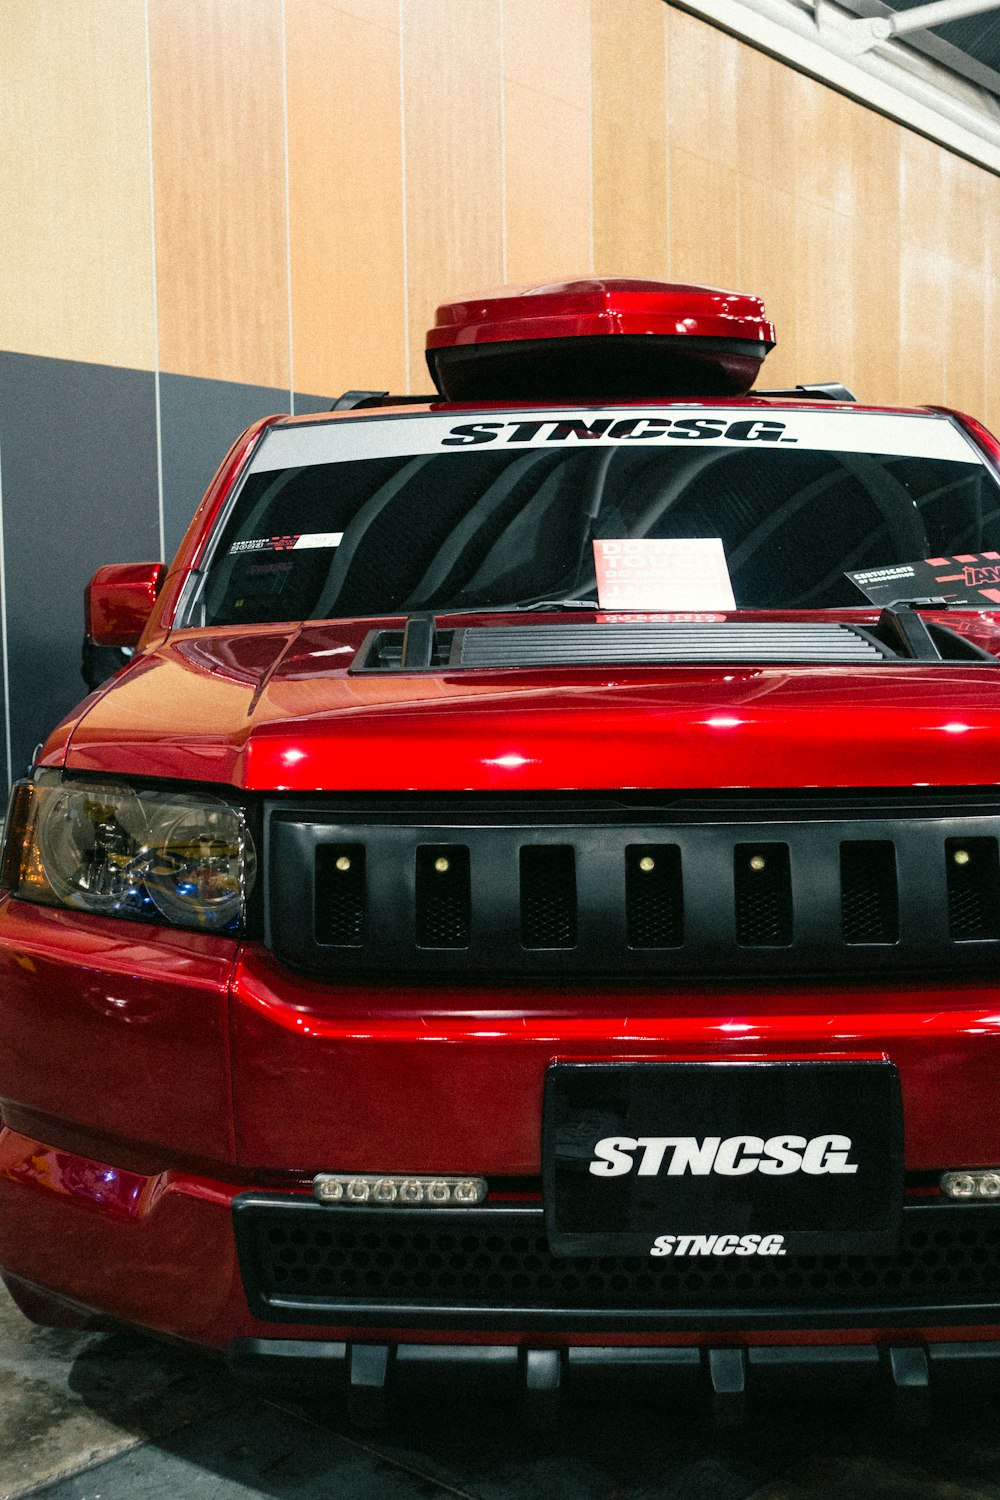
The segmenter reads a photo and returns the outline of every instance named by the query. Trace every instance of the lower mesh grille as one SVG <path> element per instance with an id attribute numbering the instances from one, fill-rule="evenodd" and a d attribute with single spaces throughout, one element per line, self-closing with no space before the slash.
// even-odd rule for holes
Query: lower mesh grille
<path id="1" fill-rule="evenodd" d="M 653 1267 L 648 1258 L 557 1259 L 549 1253 L 541 1210 L 397 1211 L 333 1210 L 307 1202 L 291 1207 L 256 1202 L 237 1214 L 242 1270 L 248 1291 L 265 1300 L 314 1307 L 318 1304 L 417 1304 L 445 1308 L 586 1310 L 768 1309 L 876 1311 L 884 1307 L 951 1307 L 1000 1299 L 1000 1209 L 930 1205 L 906 1208 L 900 1252 L 884 1256 L 805 1255 L 724 1262 L 710 1257 L 662 1260 Z"/>

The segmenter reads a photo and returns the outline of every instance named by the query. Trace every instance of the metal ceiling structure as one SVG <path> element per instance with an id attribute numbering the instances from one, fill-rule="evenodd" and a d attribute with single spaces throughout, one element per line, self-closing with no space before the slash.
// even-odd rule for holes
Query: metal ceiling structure
<path id="1" fill-rule="evenodd" d="M 667 0 L 888 116 L 1000 175 L 1000 0 L 867 0 Z"/>
<path id="2" fill-rule="evenodd" d="M 946 18 L 943 7 L 927 5 L 926 0 L 839 0 L 839 6 L 868 21 L 887 20 L 889 24 L 913 11 L 913 20 L 921 19 L 920 29 L 908 30 L 904 33 L 907 45 L 960 75 L 1000 96 L 1000 0 L 991 0 L 988 8 L 978 5 L 976 13 Z M 942 13 L 940 21 L 933 12 Z M 822 13 L 818 4 L 817 17 Z"/>

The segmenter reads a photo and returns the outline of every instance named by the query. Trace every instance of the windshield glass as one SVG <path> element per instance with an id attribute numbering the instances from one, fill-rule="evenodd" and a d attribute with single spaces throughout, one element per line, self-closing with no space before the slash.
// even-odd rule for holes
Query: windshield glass
<path id="1" fill-rule="evenodd" d="M 693 408 L 371 417 L 279 427 L 269 430 L 225 520 L 185 624 L 214 625 L 525 606 L 545 601 L 596 599 L 594 539 L 722 538 L 738 608 L 862 607 L 865 598 L 844 573 L 936 556 L 1000 551 L 1000 487 L 961 432 L 944 417 L 703 407 Z"/>

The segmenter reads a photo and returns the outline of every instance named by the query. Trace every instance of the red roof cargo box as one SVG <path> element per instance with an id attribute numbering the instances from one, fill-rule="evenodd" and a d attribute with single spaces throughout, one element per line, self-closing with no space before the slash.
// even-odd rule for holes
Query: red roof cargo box
<path id="1" fill-rule="evenodd" d="M 764 304 L 757 296 L 707 287 L 622 278 L 587 278 L 535 287 L 509 288 L 440 306 L 427 337 L 427 363 L 439 391 L 449 401 L 504 399 L 575 399 L 740 395 L 749 391 L 765 356 L 774 344 L 774 329 L 766 319 Z"/>

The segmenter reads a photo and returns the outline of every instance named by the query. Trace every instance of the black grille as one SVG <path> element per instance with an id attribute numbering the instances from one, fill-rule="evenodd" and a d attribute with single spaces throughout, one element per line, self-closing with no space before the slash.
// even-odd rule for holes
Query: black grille
<path id="1" fill-rule="evenodd" d="M 604 973 L 697 974 L 972 971 L 994 972 L 1000 955 L 1000 797 L 941 793 L 922 801 L 892 792 L 863 801 L 826 794 L 748 798 L 735 794 L 581 800 L 452 799 L 296 807 L 274 803 L 269 814 L 268 943 L 289 964 L 315 973 Z"/>
<path id="2" fill-rule="evenodd" d="M 683 933 L 683 894 L 680 851 L 676 845 L 630 846 L 626 852 L 626 906 L 628 943 L 632 948 L 647 949 L 673 948 L 681 944 Z"/>
<path id="3" fill-rule="evenodd" d="M 844 942 L 851 944 L 877 944 L 896 943 L 899 933 L 895 846 L 890 842 L 848 841 L 841 846 L 842 921 Z"/>
<path id="4" fill-rule="evenodd" d="M 952 937 L 958 941 L 996 940 L 1000 936 L 1000 865 L 996 840 L 983 838 L 953 839 L 946 842 L 946 856 L 949 920 Z"/>
<path id="5" fill-rule="evenodd" d="M 417 944 L 422 947 L 450 949 L 467 947 L 469 938 L 470 902 L 469 873 L 469 849 L 460 845 L 421 846 L 417 851 L 415 915 Z"/>
<path id="6" fill-rule="evenodd" d="M 736 908 L 736 941 L 744 946 L 785 946 L 790 943 L 792 934 L 792 903 L 788 846 L 783 844 L 736 845 L 734 853 L 734 877 Z"/>
<path id="7" fill-rule="evenodd" d="M 314 919 L 318 942 L 341 947 L 357 947 L 363 944 L 365 933 L 365 847 L 360 844 L 323 845 L 316 851 L 316 870 Z"/>
<path id="8" fill-rule="evenodd" d="M 572 948 L 576 941 L 576 887 L 573 849 L 565 846 L 538 846 L 520 849 L 521 911 L 521 942 L 526 949 Z"/>
<path id="9" fill-rule="evenodd" d="M 930 1204 L 906 1207 L 900 1251 L 884 1256 L 804 1255 L 722 1261 L 708 1257 L 662 1259 L 653 1265 L 648 1257 L 557 1259 L 548 1250 L 541 1208 L 450 1211 L 328 1209 L 307 1200 L 293 1207 L 274 1199 L 264 1205 L 249 1199 L 237 1214 L 238 1239 L 246 1289 L 261 1303 L 312 1312 L 323 1306 L 377 1305 L 540 1310 L 566 1314 L 584 1310 L 639 1311 L 654 1313 L 796 1310 L 804 1317 L 824 1310 L 874 1313 L 883 1308 L 961 1308 L 967 1304 L 995 1304 L 1000 1298 L 1000 1208 Z"/>

